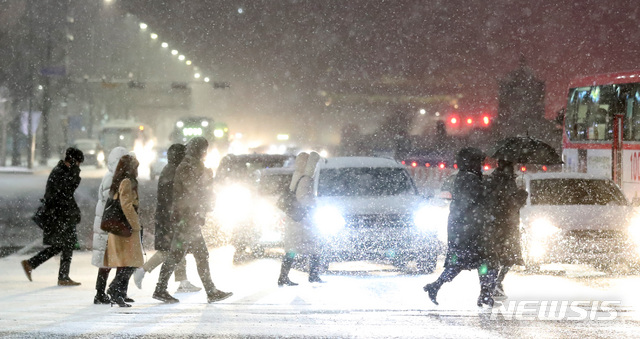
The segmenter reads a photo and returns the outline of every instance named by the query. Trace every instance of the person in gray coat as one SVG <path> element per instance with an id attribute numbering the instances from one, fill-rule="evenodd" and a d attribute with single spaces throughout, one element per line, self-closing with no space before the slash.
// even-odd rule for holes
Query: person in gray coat
<path id="1" fill-rule="evenodd" d="M 207 295 L 207 301 L 211 303 L 225 299 L 231 296 L 232 292 L 225 292 L 217 289 L 212 280 L 209 265 L 209 253 L 201 229 L 205 222 L 207 212 L 211 211 L 211 202 L 213 179 L 213 172 L 204 166 L 204 159 L 207 153 L 208 141 L 202 137 L 195 137 L 187 143 L 185 157 L 176 170 L 173 189 L 172 222 L 176 225 L 171 244 L 171 251 L 162 266 L 156 288 L 153 294 L 153 298 L 167 303 L 176 303 L 180 301 L 167 292 L 168 280 L 177 265 L 184 257 L 186 253 L 192 253 L 195 259 L 198 272 L 202 283 Z"/>
<path id="2" fill-rule="evenodd" d="M 171 220 L 171 211 L 173 200 L 173 190 L 175 173 L 178 166 L 185 156 L 185 146 L 181 144 L 174 144 L 169 147 L 167 154 L 168 163 L 163 169 L 158 180 L 156 213 L 155 216 L 155 235 L 154 244 L 157 252 L 139 268 L 134 273 L 134 281 L 137 287 L 141 289 L 143 279 L 145 274 L 151 271 L 164 262 L 171 248 L 171 243 L 175 226 Z M 176 265 L 175 274 L 175 281 L 180 283 L 177 292 L 196 292 L 202 289 L 194 285 L 187 280 L 186 262 L 184 258 Z"/>

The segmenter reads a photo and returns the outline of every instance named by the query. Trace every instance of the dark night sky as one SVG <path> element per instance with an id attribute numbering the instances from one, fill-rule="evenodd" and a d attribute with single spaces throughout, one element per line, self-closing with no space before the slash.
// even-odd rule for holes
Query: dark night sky
<path id="1" fill-rule="evenodd" d="M 242 111 L 256 113 L 276 88 L 280 98 L 274 106 L 282 105 L 286 109 L 295 110 L 306 105 L 319 89 L 336 89 L 393 78 L 415 89 L 417 93 L 429 94 L 432 89 L 462 84 L 464 93 L 474 101 L 484 101 L 495 105 L 498 79 L 517 66 L 521 55 L 547 87 L 547 115 L 560 108 L 568 80 L 579 75 L 639 68 L 640 9 L 637 1 L 478 0 L 408 1 L 329 1 L 265 0 L 261 1 L 121 0 L 122 6 L 147 22 L 162 35 L 181 45 L 194 60 L 216 76 L 249 87 Z"/>

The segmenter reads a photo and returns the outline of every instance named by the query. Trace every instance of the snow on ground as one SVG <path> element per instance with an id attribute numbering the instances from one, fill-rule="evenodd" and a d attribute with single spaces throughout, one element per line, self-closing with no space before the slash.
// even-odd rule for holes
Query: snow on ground
<path id="1" fill-rule="evenodd" d="M 276 283 L 280 262 L 275 259 L 262 259 L 235 266 L 231 263 L 232 248 L 220 248 L 211 251 L 211 264 L 214 281 L 220 289 L 234 292 L 234 296 L 219 303 L 207 304 L 205 292 L 174 294 L 181 302 L 173 305 L 163 304 L 151 298 L 159 268 L 146 275 L 141 291 L 130 282 L 129 296 L 136 300 L 131 308 L 92 304 L 97 269 L 90 265 L 91 252 L 75 251 L 70 277 L 83 283 L 77 287 L 60 287 L 56 285 L 58 256 L 33 271 L 33 282 L 28 281 L 20 265 L 27 255 L 14 255 L 0 259 L 0 336 L 19 337 L 126 337 L 130 336 L 169 337 L 361 337 L 369 338 L 408 337 L 490 338 L 520 336 L 524 338 L 557 337 L 608 333 L 607 337 L 629 337 L 640 332 L 637 290 L 639 277 L 602 278 L 598 275 L 571 273 L 551 275 L 524 275 L 515 271 L 506 281 L 507 291 L 513 299 L 544 298 L 548 299 L 585 298 L 592 300 L 624 299 L 624 304 L 618 308 L 619 319 L 611 322 L 490 321 L 491 311 L 474 306 L 479 291 L 476 272 L 463 272 L 458 279 L 444 286 L 438 298 L 440 306 L 433 305 L 422 290 L 424 284 L 435 279 L 437 275 L 410 275 L 365 265 L 360 267 L 374 270 L 362 276 L 348 265 L 331 265 L 332 274 L 323 275 L 326 284 L 309 284 L 305 272 L 293 271 L 290 277 L 301 286 L 278 288 Z M 188 256 L 188 275 L 193 283 L 201 286 L 192 256 Z M 170 292 L 174 292 L 178 285 L 172 280 L 169 286 Z"/>

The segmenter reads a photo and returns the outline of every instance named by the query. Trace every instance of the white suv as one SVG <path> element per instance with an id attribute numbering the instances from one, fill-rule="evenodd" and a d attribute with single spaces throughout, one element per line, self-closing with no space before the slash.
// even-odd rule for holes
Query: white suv
<path id="1" fill-rule="evenodd" d="M 335 158 L 322 159 L 316 168 L 314 188 L 316 199 L 316 204 L 312 217 L 325 241 L 324 258 L 328 261 L 369 260 L 385 260 L 403 268 L 408 262 L 415 262 L 419 273 L 430 273 L 434 271 L 438 254 L 443 253 L 444 245 L 438 238 L 439 217 L 431 214 L 435 210 L 425 198 L 420 196 L 412 179 L 404 166 L 394 160 L 384 158 L 364 157 L 339 157 Z"/>

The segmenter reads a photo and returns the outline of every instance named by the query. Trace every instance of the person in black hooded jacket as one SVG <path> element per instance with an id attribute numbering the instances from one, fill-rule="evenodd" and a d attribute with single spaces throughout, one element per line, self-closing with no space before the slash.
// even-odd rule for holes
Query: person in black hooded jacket
<path id="1" fill-rule="evenodd" d="M 157 194 L 157 204 L 155 218 L 155 237 L 154 244 L 157 252 L 141 267 L 137 269 L 134 274 L 134 282 L 138 288 L 142 288 L 142 283 L 145 273 L 150 272 L 165 261 L 167 255 L 171 249 L 171 243 L 175 226 L 171 221 L 171 211 L 173 200 L 173 190 L 175 173 L 178 166 L 185 156 L 186 147 L 182 144 L 172 144 L 167 151 L 167 157 L 168 163 L 163 169 L 158 179 Z M 196 292 L 202 289 L 193 285 L 187 280 L 186 262 L 184 258 L 176 265 L 175 274 L 175 282 L 181 282 L 177 292 Z"/>
<path id="2" fill-rule="evenodd" d="M 31 274 L 33 270 L 58 253 L 61 253 L 60 266 L 58 276 L 58 286 L 75 286 L 81 284 L 69 278 L 70 267 L 74 248 L 77 242 L 77 234 L 76 227 L 81 219 L 81 213 L 73 195 L 81 182 L 79 165 L 84 161 L 84 154 L 78 149 L 71 147 L 66 150 L 64 161 L 60 160 L 48 177 L 44 196 L 45 218 L 43 230 L 43 243 L 50 246 L 29 259 L 21 262 L 23 268 L 28 279 L 32 281 Z"/>
<path id="3" fill-rule="evenodd" d="M 448 249 L 445 261 L 445 269 L 436 281 L 427 285 L 423 288 L 429 295 L 432 302 L 437 305 L 436 296 L 443 283 L 452 281 L 462 270 L 478 269 L 481 286 L 481 292 L 478 302 L 478 306 L 486 305 L 493 305 L 493 300 L 491 295 L 495 281 L 496 270 L 491 249 L 492 241 L 492 233 L 486 220 L 485 189 L 482 172 L 482 163 L 485 157 L 481 150 L 474 148 L 468 147 L 460 150 L 455 158 L 459 171 L 454 181 L 448 223 Z"/>

